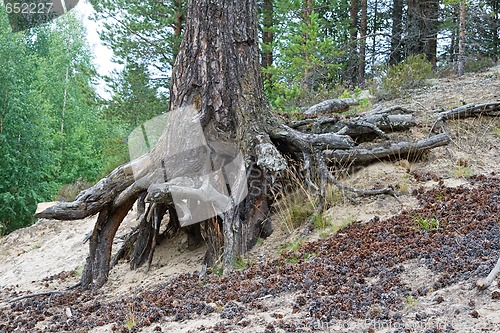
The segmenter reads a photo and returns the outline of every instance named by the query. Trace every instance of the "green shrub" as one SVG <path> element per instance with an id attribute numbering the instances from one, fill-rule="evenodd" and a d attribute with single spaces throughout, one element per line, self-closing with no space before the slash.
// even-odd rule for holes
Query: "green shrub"
<path id="1" fill-rule="evenodd" d="M 423 85 L 426 79 L 434 78 L 434 75 L 431 63 L 425 59 L 425 58 L 422 54 L 417 56 L 410 56 L 402 62 L 394 66 L 389 67 L 386 75 L 382 78 L 379 91 L 378 92 L 379 96 L 386 98 L 394 98 L 403 94 L 405 90 L 419 87 Z"/>
<path id="2" fill-rule="evenodd" d="M 480 72 L 492 67 L 495 66 L 495 61 L 491 58 L 479 55 L 475 56 L 469 57 L 468 56 L 465 62 L 465 72 Z"/>
<path id="3" fill-rule="evenodd" d="M 63 185 L 60 189 L 55 199 L 58 201 L 64 201 L 69 202 L 74 200 L 79 193 L 85 189 L 90 188 L 93 184 L 94 183 L 84 181 L 81 177 L 75 182 L 76 183 Z"/>

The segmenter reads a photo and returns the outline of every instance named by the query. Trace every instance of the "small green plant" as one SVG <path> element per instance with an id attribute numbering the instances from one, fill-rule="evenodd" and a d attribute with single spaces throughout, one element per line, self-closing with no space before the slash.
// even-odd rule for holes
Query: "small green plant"
<path id="1" fill-rule="evenodd" d="M 281 221 L 283 221 L 289 233 L 296 229 L 310 218 L 316 212 L 316 199 L 314 195 L 304 187 L 298 185 L 298 188 L 293 192 L 284 193 L 283 197 L 277 204 L 277 214 Z M 301 184 L 298 178 L 295 184 Z M 291 175 L 293 180 L 296 175 Z"/>
<path id="2" fill-rule="evenodd" d="M 42 244 L 39 242 L 35 244 L 30 247 L 29 251 L 33 251 L 38 249 L 42 247 Z"/>
<path id="3" fill-rule="evenodd" d="M 444 199 L 444 197 L 442 193 L 438 193 L 436 196 L 436 199 L 439 201 L 443 201 Z"/>
<path id="4" fill-rule="evenodd" d="M 418 300 L 417 300 L 410 295 L 411 296 L 407 296 L 405 302 L 406 300 L 406 303 L 407 307 L 411 308 L 415 307 L 418 303 Z"/>
<path id="5" fill-rule="evenodd" d="M 296 239 L 283 245 L 282 248 L 282 253 L 284 252 L 293 251 L 297 251 L 300 247 L 302 243 L 302 239 L 300 238 L 296 238 Z"/>
<path id="6" fill-rule="evenodd" d="M 302 258 L 307 260 L 308 259 L 309 259 L 317 257 L 317 254 L 314 252 L 310 253 L 304 253 L 302 257 Z"/>
<path id="7" fill-rule="evenodd" d="M 467 178 L 471 176 L 473 172 L 472 168 L 469 166 L 463 166 L 459 165 L 453 170 L 452 175 L 455 178 Z"/>
<path id="8" fill-rule="evenodd" d="M 129 331 L 129 332 L 133 330 L 136 325 L 136 322 L 134 313 L 133 308 L 129 308 L 129 312 L 128 313 L 127 318 L 123 326 L 125 326 L 123 327 Z"/>
<path id="9" fill-rule="evenodd" d="M 235 263 L 234 267 L 238 270 L 243 270 L 253 264 L 253 261 L 250 259 L 246 259 L 242 257 L 238 257 L 235 262 Z"/>
<path id="10" fill-rule="evenodd" d="M 337 233 L 340 230 L 348 226 L 356 221 L 356 220 L 353 216 L 349 216 L 339 221 L 329 221 L 328 227 L 323 230 L 320 234 L 321 239 L 322 238 L 326 238 Z"/>
<path id="11" fill-rule="evenodd" d="M 216 264 L 209 269 L 210 273 L 214 274 L 216 276 L 221 277 L 223 274 L 223 266 L 220 264 Z"/>
<path id="12" fill-rule="evenodd" d="M 84 268 L 84 266 L 79 266 L 74 270 L 75 272 L 75 276 L 79 278 L 82 276 Z"/>
<path id="13" fill-rule="evenodd" d="M 407 181 L 401 180 L 397 183 L 396 187 L 399 191 L 400 193 L 407 194 L 410 192 L 410 185 Z"/>
<path id="14" fill-rule="evenodd" d="M 293 264 L 295 264 L 299 262 L 299 259 L 295 257 L 291 257 L 287 259 L 287 262 Z"/>
<path id="15" fill-rule="evenodd" d="M 416 220 L 421 228 L 426 231 L 436 230 L 439 229 L 440 225 L 440 224 L 439 220 L 435 218 L 431 218 L 429 219 L 420 217 L 416 217 Z"/>
<path id="16" fill-rule="evenodd" d="M 495 135 L 500 136 L 500 128 L 496 127 L 492 130 L 493 135 L 494 134 Z"/>
<path id="17" fill-rule="evenodd" d="M 394 66 L 389 67 L 385 76 L 382 78 L 380 87 L 378 94 L 386 98 L 394 98 L 400 96 L 405 90 L 415 88 L 422 86 L 426 79 L 434 78 L 434 75 L 432 65 L 429 61 L 427 61 L 424 55 L 419 55 L 415 56 L 410 56 L 402 62 Z"/>

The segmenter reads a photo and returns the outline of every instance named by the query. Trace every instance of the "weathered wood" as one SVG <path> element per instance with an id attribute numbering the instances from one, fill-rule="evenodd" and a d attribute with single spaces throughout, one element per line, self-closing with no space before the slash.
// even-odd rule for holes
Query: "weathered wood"
<path id="1" fill-rule="evenodd" d="M 127 201 L 128 197 L 133 196 L 141 190 L 134 186 L 127 192 L 127 196 L 122 196 L 122 192 L 134 184 L 136 177 L 140 177 L 147 173 L 149 164 L 147 155 L 118 167 L 114 170 L 106 177 L 102 179 L 94 186 L 81 192 L 73 202 L 59 202 L 34 215 L 37 218 L 47 218 L 65 220 L 78 220 L 98 213 L 102 210 L 104 206 L 114 201 L 119 197 L 118 201 Z"/>
<path id="2" fill-rule="evenodd" d="M 483 290 L 489 287 L 498 275 L 499 275 L 500 271 L 500 256 L 496 264 L 492 270 L 486 278 L 478 280 L 476 284 L 478 288 L 478 289 Z"/>
<path id="3" fill-rule="evenodd" d="M 468 104 L 460 106 L 450 110 L 445 111 L 441 111 L 437 113 L 438 120 L 462 119 L 475 116 L 482 115 L 498 116 L 500 109 L 500 101 L 496 101 L 498 102 L 493 102 L 481 104 Z"/>
<path id="4" fill-rule="evenodd" d="M 270 129 L 270 136 L 275 139 L 290 143 L 302 151 L 310 151 L 312 145 L 318 149 L 346 149 L 354 147 L 354 141 L 349 135 L 340 135 L 333 133 L 326 133 L 316 134 L 304 133 L 289 127 L 283 124 L 281 124 L 274 128 Z"/>
<path id="5" fill-rule="evenodd" d="M 330 118 L 325 118 L 307 119 L 294 122 L 289 127 L 303 132 L 319 134 L 328 132 L 340 135 L 348 135 L 352 137 L 357 137 L 368 134 L 375 134 L 382 137 L 386 137 L 386 132 L 400 131 L 409 129 L 417 124 L 414 118 L 411 114 L 399 114 L 393 115 L 383 113 L 379 114 L 371 114 L 367 116 L 352 117 L 348 119 Z"/>
<path id="6" fill-rule="evenodd" d="M 113 207 L 111 203 L 104 207 L 100 213 L 89 243 L 89 254 L 84 269 L 81 280 L 81 286 L 85 289 L 89 288 L 96 289 L 101 287 L 107 280 L 110 267 L 112 246 L 115 235 L 121 223 L 136 201 L 137 197 L 131 197 L 119 207 Z"/>
<path id="7" fill-rule="evenodd" d="M 333 163 L 348 164 L 352 163 L 363 164 L 391 157 L 395 157 L 399 159 L 407 159 L 419 155 L 428 150 L 448 144 L 450 141 L 450 137 L 445 134 L 439 134 L 428 138 L 420 140 L 414 143 L 406 142 L 393 143 L 386 147 L 376 147 L 372 149 L 355 148 L 347 150 L 325 150 L 324 153 L 328 160 Z"/>
<path id="8" fill-rule="evenodd" d="M 333 99 L 327 100 L 312 106 L 305 111 L 304 110 L 304 114 L 309 115 L 320 115 L 336 113 L 342 113 L 348 111 L 350 106 L 355 106 L 360 104 L 356 99 L 350 98 L 344 98 L 342 99 Z"/>

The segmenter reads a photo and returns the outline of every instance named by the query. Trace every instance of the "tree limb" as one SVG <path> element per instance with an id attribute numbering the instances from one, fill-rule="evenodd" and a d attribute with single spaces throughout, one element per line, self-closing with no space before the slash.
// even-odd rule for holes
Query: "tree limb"
<path id="1" fill-rule="evenodd" d="M 349 163 L 367 163 L 389 157 L 396 157 L 402 159 L 407 159 L 413 156 L 420 154 L 425 151 L 448 144 L 450 141 L 450 137 L 445 134 L 439 134 L 428 138 L 420 140 L 414 143 L 406 142 L 393 143 L 386 147 L 378 147 L 371 149 L 355 148 L 347 150 L 325 150 L 324 153 L 328 159 L 335 163 L 340 163 L 344 164 Z"/>

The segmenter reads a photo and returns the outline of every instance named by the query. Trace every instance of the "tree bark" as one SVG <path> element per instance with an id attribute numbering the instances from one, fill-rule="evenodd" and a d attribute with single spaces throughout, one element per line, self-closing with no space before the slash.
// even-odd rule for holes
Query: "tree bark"
<path id="1" fill-rule="evenodd" d="M 458 69 L 457 74 L 459 77 L 464 75 L 465 71 L 465 47 L 466 25 L 466 1 L 460 2 L 459 17 L 459 31 L 458 54 Z"/>
<path id="2" fill-rule="evenodd" d="M 392 17 L 392 23 L 391 46 L 391 50 L 389 58 L 389 65 L 395 65 L 399 63 L 402 59 L 402 54 L 401 47 L 402 49 L 401 40 L 403 29 L 402 23 L 403 11 L 403 0 L 393 0 Z"/>
<path id="3" fill-rule="evenodd" d="M 431 62 L 435 67 L 436 63 L 437 39 L 437 34 L 439 27 L 438 15 L 439 13 L 439 0 L 427 0 L 423 1 L 419 0 L 408 0 L 408 10 L 407 29 L 408 35 L 405 41 L 406 52 L 406 56 L 411 55 L 425 54 L 427 60 Z"/>
<path id="4" fill-rule="evenodd" d="M 358 42 L 358 13 L 359 9 L 358 0 L 350 0 L 350 23 L 349 32 L 350 52 L 349 56 L 350 62 L 350 66 L 349 64 L 351 74 L 350 81 L 352 85 L 357 85 L 357 74 L 356 76 L 358 65 L 358 54 L 357 50 Z"/>
<path id="5" fill-rule="evenodd" d="M 367 15 L 368 7 L 367 0 L 361 0 L 361 7 L 360 28 L 360 32 L 359 53 L 358 74 L 358 78 L 357 80 L 358 84 L 362 84 L 365 79 L 366 55 L 366 46 L 367 24 Z"/>
<path id="6" fill-rule="evenodd" d="M 172 77 L 171 110 L 193 107 L 200 122 L 209 149 L 214 149 L 213 145 L 219 142 L 240 149 L 247 160 L 257 162 L 255 145 L 271 143 L 264 126 L 272 121 L 272 115 L 265 99 L 262 78 L 260 72 L 256 19 L 256 3 L 252 1 L 231 0 L 225 1 L 193 0 L 189 6 L 184 37 Z M 224 253 L 219 246 L 210 246 L 208 251 L 215 251 L 206 258 L 219 258 L 222 254 L 224 263 L 230 269 L 236 257 L 244 253 L 262 232 L 268 229 L 267 220 L 255 218 L 255 214 L 268 214 L 268 205 L 261 205 L 262 211 L 254 212 L 244 203 L 257 200 L 266 190 L 266 177 L 252 181 L 250 191 L 241 204 L 235 204 L 217 220 L 221 227 L 207 230 L 222 230 L 224 239 Z M 272 161 L 272 168 L 278 170 L 285 167 L 284 161 Z M 171 137 L 171 142 L 167 142 L 167 148 L 178 144 L 178 137 Z M 161 147 L 157 153 L 161 156 L 166 147 Z M 264 166 L 253 163 L 254 168 L 260 169 Z M 210 239 L 217 239 L 219 235 L 209 235 Z M 258 136 L 262 142 L 255 142 Z M 221 187 L 226 186 L 220 182 Z"/>
<path id="7" fill-rule="evenodd" d="M 274 34 L 273 30 L 274 24 L 274 0 L 263 0 L 262 17 L 263 17 L 262 30 L 263 44 L 261 58 L 261 65 L 264 70 L 264 82 L 268 84 L 268 85 L 272 85 L 272 73 L 268 70 L 272 67 L 274 60 L 273 52 Z"/>

